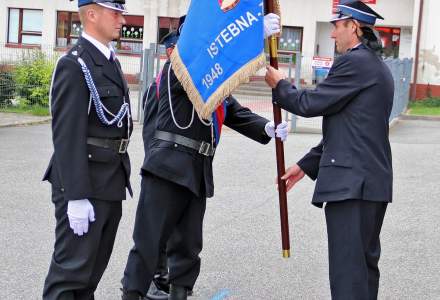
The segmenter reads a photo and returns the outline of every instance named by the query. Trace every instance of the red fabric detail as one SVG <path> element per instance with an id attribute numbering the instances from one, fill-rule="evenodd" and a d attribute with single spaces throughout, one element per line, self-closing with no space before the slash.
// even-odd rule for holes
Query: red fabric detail
<path id="1" fill-rule="evenodd" d="M 221 135 L 222 127 L 224 120 L 225 117 L 224 104 L 222 104 L 217 108 L 216 112 L 218 124 L 218 130 L 219 136 Z"/>
<path id="2" fill-rule="evenodd" d="M 160 97 L 160 84 L 162 73 L 161 71 L 157 76 L 156 79 L 156 94 L 158 100 Z"/>

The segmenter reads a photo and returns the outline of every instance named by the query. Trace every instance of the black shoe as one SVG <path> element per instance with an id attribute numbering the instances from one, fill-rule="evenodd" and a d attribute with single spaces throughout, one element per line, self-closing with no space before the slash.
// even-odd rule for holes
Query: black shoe
<path id="1" fill-rule="evenodd" d="M 144 297 L 139 293 L 135 291 L 128 291 L 124 289 L 121 289 L 122 293 L 121 298 L 123 300 L 144 300 Z"/>
<path id="2" fill-rule="evenodd" d="M 169 290 L 170 290 L 169 286 L 169 282 L 168 273 L 163 273 L 159 274 L 156 274 L 153 279 L 153 281 L 158 289 L 163 291 L 169 294 Z"/>
<path id="3" fill-rule="evenodd" d="M 186 287 L 170 284 L 170 294 L 168 299 L 171 300 L 187 300 L 188 290 Z"/>
<path id="4" fill-rule="evenodd" d="M 152 282 L 151 283 L 149 289 L 146 296 L 146 299 L 155 300 L 168 300 L 168 296 L 170 296 L 164 290 L 160 289 L 160 287 L 156 285 L 154 281 Z"/>

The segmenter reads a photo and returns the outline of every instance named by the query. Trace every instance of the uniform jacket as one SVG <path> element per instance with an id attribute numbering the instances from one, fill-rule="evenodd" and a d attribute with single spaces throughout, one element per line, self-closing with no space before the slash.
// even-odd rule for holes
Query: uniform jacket
<path id="1" fill-rule="evenodd" d="M 90 113 L 88 113 L 90 94 L 80 65 L 77 60 L 78 56 L 82 58 L 89 69 L 103 104 L 114 114 L 118 112 L 124 100 L 129 103 L 129 92 L 118 61 L 110 62 L 92 43 L 81 37 L 78 42 L 57 64 L 52 85 L 51 109 L 52 115 L 52 127 L 54 151 L 43 180 L 49 180 L 55 188 L 59 188 L 64 192 L 66 200 L 75 200 L 89 198 L 104 200 L 122 200 L 126 198 L 125 188 L 132 194 L 129 178 L 130 174 L 130 163 L 128 153 L 120 154 L 112 150 L 87 144 L 87 137 L 94 137 L 112 139 L 128 138 L 133 128 L 131 119 L 124 118 L 123 126 L 119 128 L 115 125 L 108 126 L 102 123 L 98 118 L 94 104 L 90 105 Z M 108 119 L 113 118 L 106 114 Z"/>
<path id="2" fill-rule="evenodd" d="M 212 197 L 214 192 L 212 165 L 213 157 L 204 156 L 189 148 L 166 141 L 153 138 L 150 142 L 145 154 L 145 159 L 141 171 L 146 171 L 186 187 L 196 195 L 202 197 Z M 202 124 L 195 111 L 193 123 L 188 129 L 179 129 L 174 123 L 171 114 L 168 93 L 168 77 L 169 61 L 164 67 L 160 84 L 156 121 L 156 129 L 181 135 L 199 141 L 211 142 L 211 127 Z M 224 124 L 236 131 L 262 144 L 267 144 L 271 138 L 265 133 L 264 128 L 268 120 L 251 112 L 248 108 L 243 107 L 232 97 L 228 97 Z M 181 127 L 185 127 L 190 123 L 193 110 L 193 106 L 171 68 L 170 73 L 170 87 L 173 111 L 177 122 Z M 144 143 L 146 142 L 145 137 L 152 136 L 147 122 L 144 126 Z"/>
<path id="3" fill-rule="evenodd" d="M 323 138 L 320 144 L 311 150 L 298 164 L 305 173 L 316 182 L 313 203 L 318 203 L 351 199 L 360 199 L 373 201 L 392 202 L 392 166 L 391 151 L 389 141 L 389 119 L 393 103 L 394 86 L 392 76 L 388 68 L 379 57 L 362 44 L 336 59 L 326 79 L 313 90 L 298 90 L 283 79 L 279 82 L 275 91 L 275 99 L 282 108 L 297 115 L 308 117 L 323 116 Z"/>
<path id="4" fill-rule="evenodd" d="M 156 124 L 159 101 L 157 82 L 153 82 L 149 87 L 145 93 L 143 99 L 143 112 L 144 116 L 143 121 L 143 129 L 142 133 L 144 148 L 145 157 L 144 155 L 144 162 L 147 158 L 146 156 L 149 151 L 149 146 L 152 139 L 153 139 L 156 128 Z M 157 75 L 161 77 L 161 74 Z"/>

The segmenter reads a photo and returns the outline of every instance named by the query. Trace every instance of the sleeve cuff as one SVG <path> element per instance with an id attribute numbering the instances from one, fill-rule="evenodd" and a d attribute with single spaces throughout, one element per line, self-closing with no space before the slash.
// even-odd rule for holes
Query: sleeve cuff
<path id="1" fill-rule="evenodd" d="M 274 90 L 274 95 L 272 99 L 272 102 L 275 104 L 279 105 L 283 103 L 285 101 L 282 99 L 286 98 L 289 90 L 292 89 L 292 86 L 290 82 L 284 79 L 281 79 L 277 84 Z M 294 87 L 293 87 L 294 89 L 296 88 Z"/>

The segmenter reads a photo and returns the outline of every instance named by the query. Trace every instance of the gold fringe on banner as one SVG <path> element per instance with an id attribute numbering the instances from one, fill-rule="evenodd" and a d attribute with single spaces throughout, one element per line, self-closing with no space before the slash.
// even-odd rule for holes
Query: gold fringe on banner
<path id="1" fill-rule="evenodd" d="M 266 65 L 265 53 L 262 53 L 237 71 L 214 92 L 208 99 L 206 103 L 204 102 L 202 98 L 180 57 L 178 46 L 178 44 L 173 51 L 170 60 L 175 74 L 177 78 L 182 85 L 187 94 L 189 99 L 193 104 L 198 115 L 202 118 L 207 120 L 211 118 L 211 115 L 224 100 L 241 84 L 248 81 L 249 77 L 255 74 L 260 69 Z"/>
<path id="2" fill-rule="evenodd" d="M 186 92 L 190 101 L 192 102 L 194 106 L 196 111 L 200 116 L 199 112 L 203 109 L 204 103 L 200 94 L 198 90 L 196 89 L 191 77 L 186 67 L 181 59 L 179 52 L 178 45 L 176 45 L 170 57 L 170 59 L 174 73 Z"/>

